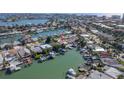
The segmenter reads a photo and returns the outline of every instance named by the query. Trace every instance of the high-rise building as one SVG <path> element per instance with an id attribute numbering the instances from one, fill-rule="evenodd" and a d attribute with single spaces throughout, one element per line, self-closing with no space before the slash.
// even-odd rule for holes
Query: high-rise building
<path id="1" fill-rule="evenodd" d="M 122 23 L 123 25 L 124 23 L 124 14 L 123 12 Z"/>
<path id="2" fill-rule="evenodd" d="M 112 15 L 112 17 L 110 18 L 115 19 L 120 19 L 121 16 L 119 15 Z"/>

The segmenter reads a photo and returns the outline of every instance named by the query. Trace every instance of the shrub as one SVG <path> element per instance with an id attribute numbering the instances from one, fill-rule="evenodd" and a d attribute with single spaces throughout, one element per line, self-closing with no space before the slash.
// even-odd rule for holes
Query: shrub
<path id="1" fill-rule="evenodd" d="M 45 48 L 42 52 L 43 54 L 48 55 L 50 50 L 46 49 Z"/>
<path id="2" fill-rule="evenodd" d="M 58 52 L 59 52 L 59 50 L 61 47 L 62 46 L 58 44 L 53 46 L 53 51 Z"/>
<path id="3" fill-rule="evenodd" d="M 117 69 L 123 72 L 124 72 L 124 68 L 120 67 L 117 68 Z"/>
<path id="4" fill-rule="evenodd" d="M 35 60 L 40 59 L 41 55 L 42 54 L 35 54 Z"/>
<path id="5" fill-rule="evenodd" d="M 124 79 L 124 76 L 122 75 L 118 75 L 117 78 L 120 79 Z"/>
<path id="6" fill-rule="evenodd" d="M 49 44 L 51 42 L 51 38 L 52 37 L 48 36 L 45 42 L 47 44 Z"/>
<path id="7" fill-rule="evenodd" d="M 124 62 L 123 61 L 119 61 L 120 64 L 124 65 Z"/>

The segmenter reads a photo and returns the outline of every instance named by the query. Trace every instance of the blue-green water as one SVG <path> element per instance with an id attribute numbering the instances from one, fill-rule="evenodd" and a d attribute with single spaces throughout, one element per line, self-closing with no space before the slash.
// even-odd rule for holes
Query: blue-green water
<path id="1" fill-rule="evenodd" d="M 33 33 L 32 38 L 37 38 L 47 36 L 59 35 L 68 31 L 65 29 L 57 29 L 55 30 L 49 30 L 37 33 L 38 34 L 34 34 Z M 2 37 L 0 37 L 0 45 L 6 43 L 13 43 L 14 41 L 18 41 L 18 39 L 20 39 L 22 37 L 21 34 L 13 34 L 15 35 L 10 35 Z"/>
<path id="2" fill-rule="evenodd" d="M 37 33 L 37 34 L 32 35 L 32 38 L 35 38 L 47 36 L 59 35 L 68 31 L 69 30 L 63 29 L 57 29 L 53 30 L 49 30 Z"/>
<path id="3" fill-rule="evenodd" d="M 9 26 L 22 25 L 29 25 L 27 24 L 31 25 L 29 24 L 35 24 L 35 25 L 39 24 L 43 24 L 47 22 L 49 20 L 45 19 L 44 20 L 42 19 L 34 19 L 28 20 L 30 19 L 26 19 L 24 20 L 20 20 L 13 22 L 4 22 L 0 21 L 0 26 Z"/>
<path id="4" fill-rule="evenodd" d="M 0 36 L 0 45 L 6 43 L 13 43 L 15 41 L 19 41 L 17 40 L 21 38 L 21 34 L 19 33 L 17 34 L 16 34 L 5 36 Z"/>
<path id="5" fill-rule="evenodd" d="M 69 68 L 73 68 L 76 72 L 78 68 L 78 65 L 84 62 L 82 58 L 82 57 L 79 52 L 78 52 L 74 49 L 72 50 L 70 50 L 62 56 L 63 55 L 59 56 L 56 56 L 55 59 L 47 61 L 43 63 L 38 63 L 35 61 L 34 60 L 34 64 L 33 64 L 29 67 L 25 68 L 20 71 L 14 73 L 10 75 L 3 75 L 5 74 L 1 72 L 0 74 L 0 78 L 7 79 L 64 79 L 65 77 L 65 75 L 67 71 Z"/>

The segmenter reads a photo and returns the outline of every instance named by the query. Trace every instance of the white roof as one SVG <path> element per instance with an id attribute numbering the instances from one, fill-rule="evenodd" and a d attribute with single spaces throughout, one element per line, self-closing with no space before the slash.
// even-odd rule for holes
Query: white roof
<path id="1" fill-rule="evenodd" d="M 94 23 L 92 24 L 98 25 L 102 27 L 109 28 L 109 29 L 113 29 L 113 27 L 110 27 L 101 23 Z"/>
<path id="2" fill-rule="evenodd" d="M 25 56 L 25 53 L 31 54 L 30 50 L 24 47 L 20 47 L 18 50 L 18 52 L 22 57 Z"/>
<path id="3" fill-rule="evenodd" d="M 117 78 L 117 76 L 123 74 L 121 72 L 116 69 L 111 67 L 111 68 L 104 72 L 115 78 Z"/>
<path id="4" fill-rule="evenodd" d="M 37 41 L 39 39 L 37 38 L 32 38 L 33 41 Z"/>
<path id="5" fill-rule="evenodd" d="M 14 46 L 14 49 L 18 50 L 23 47 L 19 46 Z"/>
<path id="6" fill-rule="evenodd" d="M 82 37 L 89 37 L 89 35 L 87 34 L 81 34 Z"/>
<path id="7" fill-rule="evenodd" d="M 93 41 L 89 41 L 86 43 L 93 44 Z"/>
<path id="8" fill-rule="evenodd" d="M 92 51 L 99 51 L 97 52 L 104 51 L 105 51 L 104 48 L 100 47 L 94 47 L 96 48 Z"/>
<path id="9" fill-rule="evenodd" d="M 32 51 L 37 52 L 42 52 L 41 48 L 37 46 L 35 47 L 36 46 L 32 46 L 31 49 Z"/>
<path id="10" fill-rule="evenodd" d="M 96 70 L 92 70 L 91 74 L 88 76 L 88 79 L 113 79 L 107 75 Z"/>
<path id="11" fill-rule="evenodd" d="M 52 48 L 52 46 L 48 44 L 43 45 L 39 46 L 43 49 L 50 48 Z"/>
<path id="12" fill-rule="evenodd" d="M 22 44 L 18 41 L 14 41 L 13 45 L 14 44 L 15 45 Z"/>
<path id="13" fill-rule="evenodd" d="M 72 32 L 70 31 L 66 31 L 67 34 L 70 34 Z"/>
<path id="14" fill-rule="evenodd" d="M 97 30 L 90 30 L 94 33 L 100 32 Z"/>
<path id="15" fill-rule="evenodd" d="M 118 25 L 118 27 L 120 27 L 124 28 L 124 25 Z"/>
<path id="16" fill-rule="evenodd" d="M 31 54 L 30 50 L 26 48 L 24 48 L 24 51 L 29 54 Z"/>

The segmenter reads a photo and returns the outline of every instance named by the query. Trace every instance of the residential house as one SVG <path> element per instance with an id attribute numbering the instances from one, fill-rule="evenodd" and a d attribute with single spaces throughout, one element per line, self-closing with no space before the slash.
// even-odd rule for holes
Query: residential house
<path id="1" fill-rule="evenodd" d="M 31 54 L 30 50 L 25 47 L 19 47 L 17 50 L 19 56 L 21 61 L 26 64 L 31 64 L 32 62 L 31 58 Z"/>

